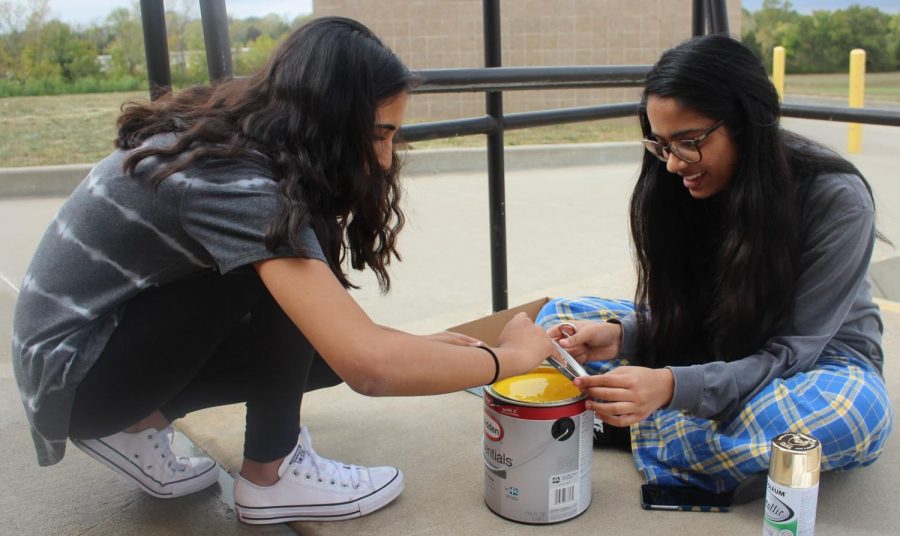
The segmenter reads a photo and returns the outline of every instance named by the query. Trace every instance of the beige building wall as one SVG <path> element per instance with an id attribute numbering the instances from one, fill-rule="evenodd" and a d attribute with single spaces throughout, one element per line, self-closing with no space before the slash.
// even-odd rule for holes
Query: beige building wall
<path id="1" fill-rule="evenodd" d="M 692 0 L 505 0 L 500 4 L 502 57 L 502 66 L 546 66 L 652 64 L 664 50 L 692 36 Z M 314 16 L 340 15 L 357 19 L 371 28 L 414 70 L 484 66 L 482 0 L 314 0 Z M 504 113 L 633 101 L 639 97 L 639 88 L 597 89 L 518 91 L 504 92 Z M 485 111 L 484 93 L 453 93 L 448 94 L 416 95 L 410 100 L 407 123 L 484 115 Z M 729 27 L 732 34 L 740 35 L 741 0 L 727 0 Z"/>

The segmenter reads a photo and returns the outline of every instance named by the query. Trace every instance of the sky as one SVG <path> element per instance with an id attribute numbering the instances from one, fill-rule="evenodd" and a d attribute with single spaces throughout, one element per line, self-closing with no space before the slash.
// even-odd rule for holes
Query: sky
<path id="1" fill-rule="evenodd" d="M 112 10 L 118 7 L 131 7 L 132 0 L 50 0 L 51 17 L 73 25 L 87 25 L 91 23 L 103 21 Z M 237 18 L 244 18 L 252 16 L 262 16 L 272 13 L 284 16 L 290 20 L 297 16 L 312 13 L 312 0 L 226 0 L 226 10 L 228 14 Z M 807 14 L 817 9 L 835 10 L 845 8 L 853 4 L 876 7 L 887 13 L 900 13 L 900 0 L 790 0 L 796 11 Z M 751 12 L 759 9 L 764 0 L 743 0 L 742 5 Z M 200 9 L 195 7 L 198 15 Z"/>
<path id="2" fill-rule="evenodd" d="M 132 0 L 50 0 L 49 5 L 51 13 L 49 18 L 56 18 L 69 24 L 78 25 L 86 25 L 96 22 L 102 22 L 111 11 L 120 7 L 130 8 L 132 4 Z M 299 15 L 305 15 L 312 12 L 312 0 L 225 0 L 227 14 L 236 18 L 244 18 L 252 16 L 262 16 L 272 13 L 284 16 L 290 20 Z M 180 2 L 166 2 L 167 5 L 180 5 Z M 199 2 L 195 8 L 195 12 L 199 17 Z"/>

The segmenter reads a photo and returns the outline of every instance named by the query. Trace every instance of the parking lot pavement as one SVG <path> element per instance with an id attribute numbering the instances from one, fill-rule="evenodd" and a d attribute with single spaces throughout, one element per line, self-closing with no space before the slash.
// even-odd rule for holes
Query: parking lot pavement
<path id="1" fill-rule="evenodd" d="M 224 475 L 219 486 L 187 498 L 170 501 L 153 500 L 73 448 L 60 465 L 38 469 L 10 365 L 9 336 L 17 287 L 40 236 L 63 200 L 58 198 L 0 199 L 0 332 L 0 450 L 4 457 L 0 469 L 0 509 L 4 510 L 3 532 L 14 534 L 223 534 L 289 533 L 287 526 L 251 528 L 238 523 L 230 507 L 230 477 Z M 304 419 L 316 434 L 316 448 L 325 455 L 360 463 L 391 463 L 401 465 L 408 477 L 407 492 L 382 512 L 344 524 L 295 524 L 303 534 L 445 534 L 487 530 L 499 536 L 541 530 L 504 521 L 485 510 L 482 500 L 480 449 L 480 401 L 466 392 L 427 398 L 365 399 L 341 386 L 310 394 L 304 401 Z M 591 294 L 631 297 L 634 283 L 626 214 L 637 163 L 527 168 L 508 172 L 506 188 L 507 241 L 510 306 L 545 296 Z M 432 332 L 491 313 L 491 299 L 486 177 L 481 173 L 443 171 L 404 179 L 408 223 L 399 240 L 404 261 L 392 267 L 393 292 L 381 297 L 375 279 L 366 273 L 352 278 L 363 287 L 352 293 L 376 322 L 417 333 Z M 602 532 L 676 534 L 690 530 L 715 534 L 760 534 L 761 503 L 745 505 L 728 514 L 680 514 L 643 512 L 637 502 L 638 477 L 626 455 L 596 450 L 594 457 L 594 505 L 582 516 L 554 530 Z M 882 460 L 870 468 L 823 477 L 817 534 L 895 534 L 900 515 L 888 502 L 900 474 L 900 455 L 892 438 Z M 900 141 L 893 127 L 864 127 L 864 153 L 851 157 L 871 182 L 877 199 L 879 229 L 900 245 L 900 186 L 895 173 Z M 240 455 L 242 409 L 231 407 L 190 416 L 184 426 L 197 434 L 225 467 L 233 468 Z M 894 365 L 900 348 L 900 305 L 882 301 L 885 314 L 888 390 L 900 394 L 900 369 Z M 785 124 L 840 148 L 847 126 L 788 119 Z M 890 262 L 898 256 L 895 248 L 878 243 L 872 262 Z M 892 270 L 881 277 L 899 277 Z"/>

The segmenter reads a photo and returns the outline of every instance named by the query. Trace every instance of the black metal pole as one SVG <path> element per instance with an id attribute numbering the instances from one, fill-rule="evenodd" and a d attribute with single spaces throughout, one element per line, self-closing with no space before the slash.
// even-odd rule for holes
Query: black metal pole
<path id="1" fill-rule="evenodd" d="M 210 80 L 214 81 L 232 76 L 233 72 L 231 51 L 228 28 L 228 20 L 226 11 L 225 0 L 200 0 L 201 18 Z"/>
<path id="2" fill-rule="evenodd" d="M 508 293 L 505 214 L 505 190 L 503 112 L 502 91 L 488 91 L 486 95 L 486 113 L 497 122 L 498 128 L 487 136 L 487 154 L 490 216 L 491 270 L 492 276 L 492 302 L 494 312 L 508 308 Z M 501 24 L 499 0 L 483 0 L 484 24 L 484 47 L 485 67 L 501 67 Z"/>
<path id="3" fill-rule="evenodd" d="M 692 35 L 696 37 L 705 34 L 706 24 L 706 19 L 705 15 L 706 7 L 706 0 L 693 0 L 692 13 Z"/>
<path id="4" fill-rule="evenodd" d="M 150 96 L 152 101 L 171 90 L 171 76 L 167 40 L 164 4 L 163 0 L 141 0 L 140 4 L 148 77 Z"/>
<path id="5" fill-rule="evenodd" d="M 713 25 L 713 33 L 722 34 L 729 34 L 729 26 L 727 12 L 727 8 L 725 0 L 709 0 L 711 18 Z"/>

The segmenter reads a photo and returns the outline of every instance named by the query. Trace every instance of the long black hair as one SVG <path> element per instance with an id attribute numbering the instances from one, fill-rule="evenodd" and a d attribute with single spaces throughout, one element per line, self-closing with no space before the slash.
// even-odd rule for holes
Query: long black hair
<path id="1" fill-rule="evenodd" d="M 315 231 L 333 272 L 345 287 L 352 287 L 342 267 L 348 250 L 351 266 L 358 270 L 368 266 L 376 273 L 382 292 L 391 287 L 387 266 L 396 253 L 396 237 L 403 225 L 396 154 L 391 169 L 383 170 L 373 146 L 377 106 L 410 90 L 416 80 L 400 60 L 366 26 L 347 18 L 329 17 L 312 20 L 291 34 L 260 71 L 245 79 L 233 79 L 207 86 L 197 86 L 166 96 L 150 104 L 131 103 L 122 109 L 116 146 L 121 149 L 134 149 L 125 162 L 126 171 L 133 172 L 140 161 L 153 155 L 173 156 L 150 177 L 154 184 L 204 158 L 238 158 L 259 159 L 279 182 L 281 207 L 268 228 L 266 245 L 271 249 L 286 242 L 303 256 L 299 229 L 308 223 Z M 165 132 L 178 133 L 177 140 L 171 147 L 138 147 L 150 136 Z"/>
<path id="2" fill-rule="evenodd" d="M 796 285 L 804 199 L 812 181 L 823 172 L 843 172 L 862 176 L 853 165 L 824 147 L 780 128 L 780 100 L 760 61 L 742 43 L 721 34 L 693 38 L 665 52 L 646 77 L 639 116 L 644 137 L 652 134 L 646 108 L 649 96 L 674 99 L 679 104 L 712 119 L 723 121 L 739 153 L 735 172 L 725 189 L 707 200 L 693 199 L 678 176 L 668 172 L 665 164 L 645 151 L 640 175 L 631 198 L 630 219 L 638 279 L 635 300 L 639 311 L 651 313 L 638 315 L 644 361 L 648 366 L 679 365 L 741 358 L 757 350 L 791 312 Z"/>

